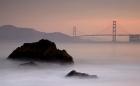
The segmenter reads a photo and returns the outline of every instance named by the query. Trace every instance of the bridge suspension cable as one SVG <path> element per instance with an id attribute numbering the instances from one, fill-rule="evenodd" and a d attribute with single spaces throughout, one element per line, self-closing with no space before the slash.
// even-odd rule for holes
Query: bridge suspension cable
<path id="1" fill-rule="evenodd" d="M 111 29 L 110 27 L 108 28 L 103 29 L 102 32 L 109 31 L 107 30 L 111 31 L 113 32 L 111 33 L 112 32 L 108 33 L 104 33 L 102 34 L 101 32 L 97 34 L 89 34 L 77 35 L 77 27 L 75 26 L 73 26 L 73 37 L 81 37 L 90 36 L 88 37 L 93 36 L 93 37 L 96 36 L 108 36 L 112 37 L 112 42 L 116 42 L 117 40 L 117 36 L 126 36 L 135 35 L 135 34 L 131 34 L 129 33 L 123 28 L 121 27 L 120 29 L 120 24 L 119 26 L 116 20 L 114 20 L 112 24 L 112 31 Z M 140 34 L 136 34 L 137 35 L 140 35 Z M 126 32 L 124 33 L 121 32 Z M 118 25 L 118 26 L 117 27 L 117 25 Z M 111 30 L 109 30 L 109 29 L 110 29 Z M 119 33 L 120 32 L 122 33 Z"/>

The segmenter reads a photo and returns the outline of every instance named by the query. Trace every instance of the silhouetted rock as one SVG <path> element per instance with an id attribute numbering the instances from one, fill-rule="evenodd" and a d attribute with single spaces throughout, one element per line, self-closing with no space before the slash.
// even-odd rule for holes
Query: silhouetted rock
<path id="1" fill-rule="evenodd" d="M 65 50 L 61 50 L 57 49 L 55 43 L 48 40 L 45 40 L 43 39 L 37 42 L 31 43 L 24 43 L 24 45 L 20 47 L 19 47 L 12 52 L 9 56 L 8 58 L 11 59 L 20 60 L 35 61 L 33 60 L 38 61 L 51 62 L 66 63 L 73 63 L 73 59 Z"/>
<path id="2" fill-rule="evenodd" d="M 97 75 L 91 75 L 84 73 L 78 72 L 74 70 L 73 70 L 67 74 L 66 77 L 73 77 L 86 78 L 98 78 Z"/>
<path id="3" fill-rule="evenodd" d="M 22 66 L 37 66 L 37 64 L 35 62 L 31 61 L 29 62 L 28 62 L 20 64 Z"/>

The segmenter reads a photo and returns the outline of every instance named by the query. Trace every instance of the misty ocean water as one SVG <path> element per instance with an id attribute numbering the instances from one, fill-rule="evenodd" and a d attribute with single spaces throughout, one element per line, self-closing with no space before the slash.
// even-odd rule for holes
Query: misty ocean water
<path id="1" fill-rule="evenodd" d="M 0 43 L 0 86 L 140 86 L 140 52 L 139 54 L 140 48 L 140 44 L 126 43 L 115 43 L 117 44 L 109 43 L 102 43 L 96 44 L 98 43 L 88 44 L 85 43 L 81 44 L 57 44 L 57 47 L 61 49 L 66 49 L 70 55 L 72 55 L 74 59 L 75 63 L 74 65 L 61 65 L 55 64 L 39 63 L 37 62 L 38 66 L 20 66 L 21 62 L 11 61 L 6 59 L 9 54 L 17 47 L 23 44 L 21 43 Z M 70 78 L 66 78 L 65 75 L 73 69 L 78 71 L 81 72 L 87 73 L 93 75 L 95 74 L 99 77 L 96 79 L 88 79 Z"/>

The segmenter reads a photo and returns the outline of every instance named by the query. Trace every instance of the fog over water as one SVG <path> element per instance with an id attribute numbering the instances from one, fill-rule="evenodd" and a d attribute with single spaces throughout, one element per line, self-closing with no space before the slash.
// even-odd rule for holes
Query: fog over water
<path id="1" fill-rule="evenodd" d="M 140 53 L 139 55 L 140 48 L 140 44 L 126 43 L 118 43 L 114 44 L 110 43 L 99 43 L 87 44 L 83 43 L 79 44 L 57 44 L 57 47 L 61 49 L 66 49 L 70 55 L 72 55 L 74 59 L 75 63 L 74 65 L 67 65 L 67 66 L 55 64 L 39 63 L 37 62 L 38 66 L 20 66 L 19 64 L 24 63 L 22 62 L 11 61 L 6 59 L 9 54 L 17 47 L 22 45 L 22 43 L 12 43 L 8 42 L 10 43 L 0 43 L 0 82 L 1 86 L 139 86 L 140 84 L 140 74 L 139 76 L 140 70 Z M 100 78 L 96 79 L 86 79 L 70 78 L 66 78 L 65 76 L 69 71 L 73 70 L 74 69 L 80 72 L 84 72 L 90 74 L 95 74 Z"/>

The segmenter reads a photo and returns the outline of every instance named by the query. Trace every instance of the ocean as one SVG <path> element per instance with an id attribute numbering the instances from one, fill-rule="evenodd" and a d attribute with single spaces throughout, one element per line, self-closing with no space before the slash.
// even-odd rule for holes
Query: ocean
<path id="1" fill-rule="evenodd" d="M 19 46 L 20 46 L 24 43 L 5 42 L 1 42 L 3 43 L 0 43 L 0 86 L 140 86 L 140 51 L 140 44 L 138 43 L 58 43 L 56 44 L 58 48 L 63 49 L 64 49 L 73 57 L 74 61 L 74 65 L 65 65 L 53 64 L 35 62 L 39 65 L 35 66 L 20 66 L 21 62 L 22 64 L 24 62 L 14 61 L 8 60 L 6 59 L 11 52 Z M 75 70 L 79 72 L 87 73 L 91 75 L 96 75 L 99 77 L 96 79 L 90 79 L 70 78 L 66 78 L 65 75 L 72 70 Z"/>

